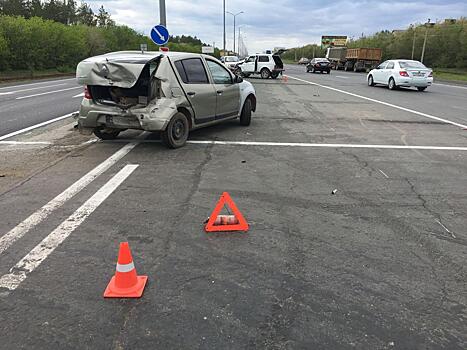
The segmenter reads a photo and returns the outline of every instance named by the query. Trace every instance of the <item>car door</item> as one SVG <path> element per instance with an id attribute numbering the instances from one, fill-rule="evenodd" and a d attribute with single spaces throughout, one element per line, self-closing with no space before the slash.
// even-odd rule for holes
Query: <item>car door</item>
<path id="1" fill-rule="evenodd" d="M 241 65 L 242 72 L 247 73 L 254 73 L 255 71 L 255 62 L 256 56 L 251 56 L 247 58 L 247 60 Z"/>
<path id="2" fill-rule="evenodd" d="M 240 114 L 239 113 L 240 105 L 240 93 L 239 84 L 235 83 L 233 75 L 220 64 L 210 59 L 206 59 L 207 66 L 211 76 L 211 78 L 215 88 L 217 96 L 216 109 L 216 119 L 220 119 Z"/>
<path id="3" fill-rule="evenodd" d="M 390 77 L 394 68 L 394 62 L 389 60 L 386 66 L 381 72 L 381 83 L 383 83 L 388 84 L 389 80 Z"/>
<path id="4" fill-rule="evenodd" d="M 216 91 L 213 85 L 210 83 L 206 69 L 201 58 L 189 58 L 187 59 L 179 60 L 174 63 L 183 88 L 192 107 L 195 113 L 195 119 L 196 123 L 202 123 L 214 120 L 216 115 L 216 104 L 217 100 Z"/>
<path id="5" fill-rule="evenodd" d="M 373 79 L 375 83 L 384 83 L 383 81 L 384 69 L 386 66 L 388 62 L 389 61 L 386 61 L 382 63 L 373 71 Z"/>

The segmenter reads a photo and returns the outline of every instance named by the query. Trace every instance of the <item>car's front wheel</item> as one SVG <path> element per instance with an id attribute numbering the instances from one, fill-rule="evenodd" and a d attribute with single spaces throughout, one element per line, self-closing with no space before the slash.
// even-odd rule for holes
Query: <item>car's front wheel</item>
<path id="1" fill-rule="evenodd" d="M 181 147 L 185 145 L 188 138 L 189 130 L 189 125 L 187 117 L 183 113 L 179 112 L 173 116 L 168 125 L 166 129 L 161 134 L 162 141 L 167 147 L 175 149 Z"/>
<path id="2" fill-rule="evenodd" d="M 389 80 L 388 84 L 388 88 L 391 90 L 396 90 L 397 88 L 397 86 L 395 82 L 394 78 L 391 77 Z"/>
<path id="3" fill-rule="evenodd" d="M 263 68 L 260 73 L 261 74 L 261 78 L 263 79 L 267 79 L 269 78 L 271 74 L 269 70 L 267 68 Z"/>
<path id="4" fill-rule="evenodd" d="M 119 134 L 122 130 L 118 129 L 104 128 L 95 128 L 93 131 L 94 135 L 100 139 L 105 140 L 113 140 L 117 138 Z"/>
<path id="5" fill-rule="evenodd" d="M 374 80 L 372 75 L 371 74 L 368 78 L 368 86 L 375 86 Z"/>
<path id="6" fill-rule="evenodd" d="M 247 98 L 242 109 L 242 111 L 240 117 L 240 125 L 245 126 L 249 126 L 251 122 L 252 108 L 252 103 L 250 98 Z"/>

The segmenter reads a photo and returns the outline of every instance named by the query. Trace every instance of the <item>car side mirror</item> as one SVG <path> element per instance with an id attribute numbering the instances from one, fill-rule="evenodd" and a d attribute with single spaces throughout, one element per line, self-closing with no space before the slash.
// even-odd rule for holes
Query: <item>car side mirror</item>
<path id="1" fill-rule="evenodd" d="M 236 74 L 234 81 L 235 83 L 239 83 L 243 82 L 243 78 L 237 75 Z"/>

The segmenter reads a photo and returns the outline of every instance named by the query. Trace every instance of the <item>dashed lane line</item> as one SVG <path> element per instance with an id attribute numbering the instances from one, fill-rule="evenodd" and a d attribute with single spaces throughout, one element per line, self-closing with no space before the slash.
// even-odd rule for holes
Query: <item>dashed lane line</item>
<path id="1" fill-rule="evenodd" d="M 78 180 L 73 184 L 23 221 L 0 238 L 0 255 L 15 242 L 22 237 L 29 231 L 49 216 L 52 212 L 60 207 L 83 189 L 104 172 L 130 152 L 139 142 L 134 142 L 126 145 Z"/>
<path id="2" fill-rule="evenodd" d="M 127 165 L 122 169 L 101 188 L 79 208 L 46 237 L 14 266 L 10 269 L 10 273 L 3 275 L 0 279 L 0 288 L 5 288 L 11 291 L 15 290 L 27 277 L 33 271 L 78 227 L 122 184 L 134 171 L 139 165 Z"/>
<path id="3" fill-rule="evenodd" d="M 18 85 L 12 85 L 8 86 L 0 87 L 0 90 L 11 89 L 22 87 L 27 87 L 32 86 L 45 84 L 59 82 L 67 81 L 72 80 L 76 80 L 76 78 L 71 78 L 67 79 L 53 80 L 39 82 L 35 83 L 31 83 Z"/>
<path id="4" fill-rule="evenodd" d="M 20 100 L 34 97 L 46 95 L 55 93 L 62 92 L 79 89 L 82 89 L 81 85 L 77 87 L 74 87 L 65 89 L 50 91 L 42 93 L 35 94 L 26 96 L 17 97 L 16 100 Z"/>
<path id="5" fill-rule="evenodd" d="M 414 110 L 382 101 L 360 95 L 356 94 L 343 90 L 320 84 L 302 79 L 288 75 L 289 78 L 306 83 L 311 85 L 315 85 L 323 88 L 338 92 L 362 99 L 380 104 L 401 110 L 431 119 L 439 121 L 459 127 L 463 129 L 467 129 L 467 125 L 462 124 L 438 117 L 425 113 Z"/>

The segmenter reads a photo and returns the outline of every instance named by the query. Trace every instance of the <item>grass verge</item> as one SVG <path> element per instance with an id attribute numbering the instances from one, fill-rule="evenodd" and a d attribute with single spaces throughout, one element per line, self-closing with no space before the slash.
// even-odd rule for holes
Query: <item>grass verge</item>
<path id="1" fill-rule="evenodd" d="M 434 69 L 434 78 L 437 79 L 456 82 L 462 82 L 467 83 L 467 71 L 463 70 L 449 69 Z"/>
<path id="2" fill-rule="evenodd" d="M 14 81 L 25 80 L 42 79 L 56 77 L 73 75 L 75 73 L 75 69 L 71 68 L 64 68 L 62 69 L 53 69 L 37 71 L 31 71 L 27 70 L 21 71 L 6 71 L 0 72 L 0 82 Z"/>

